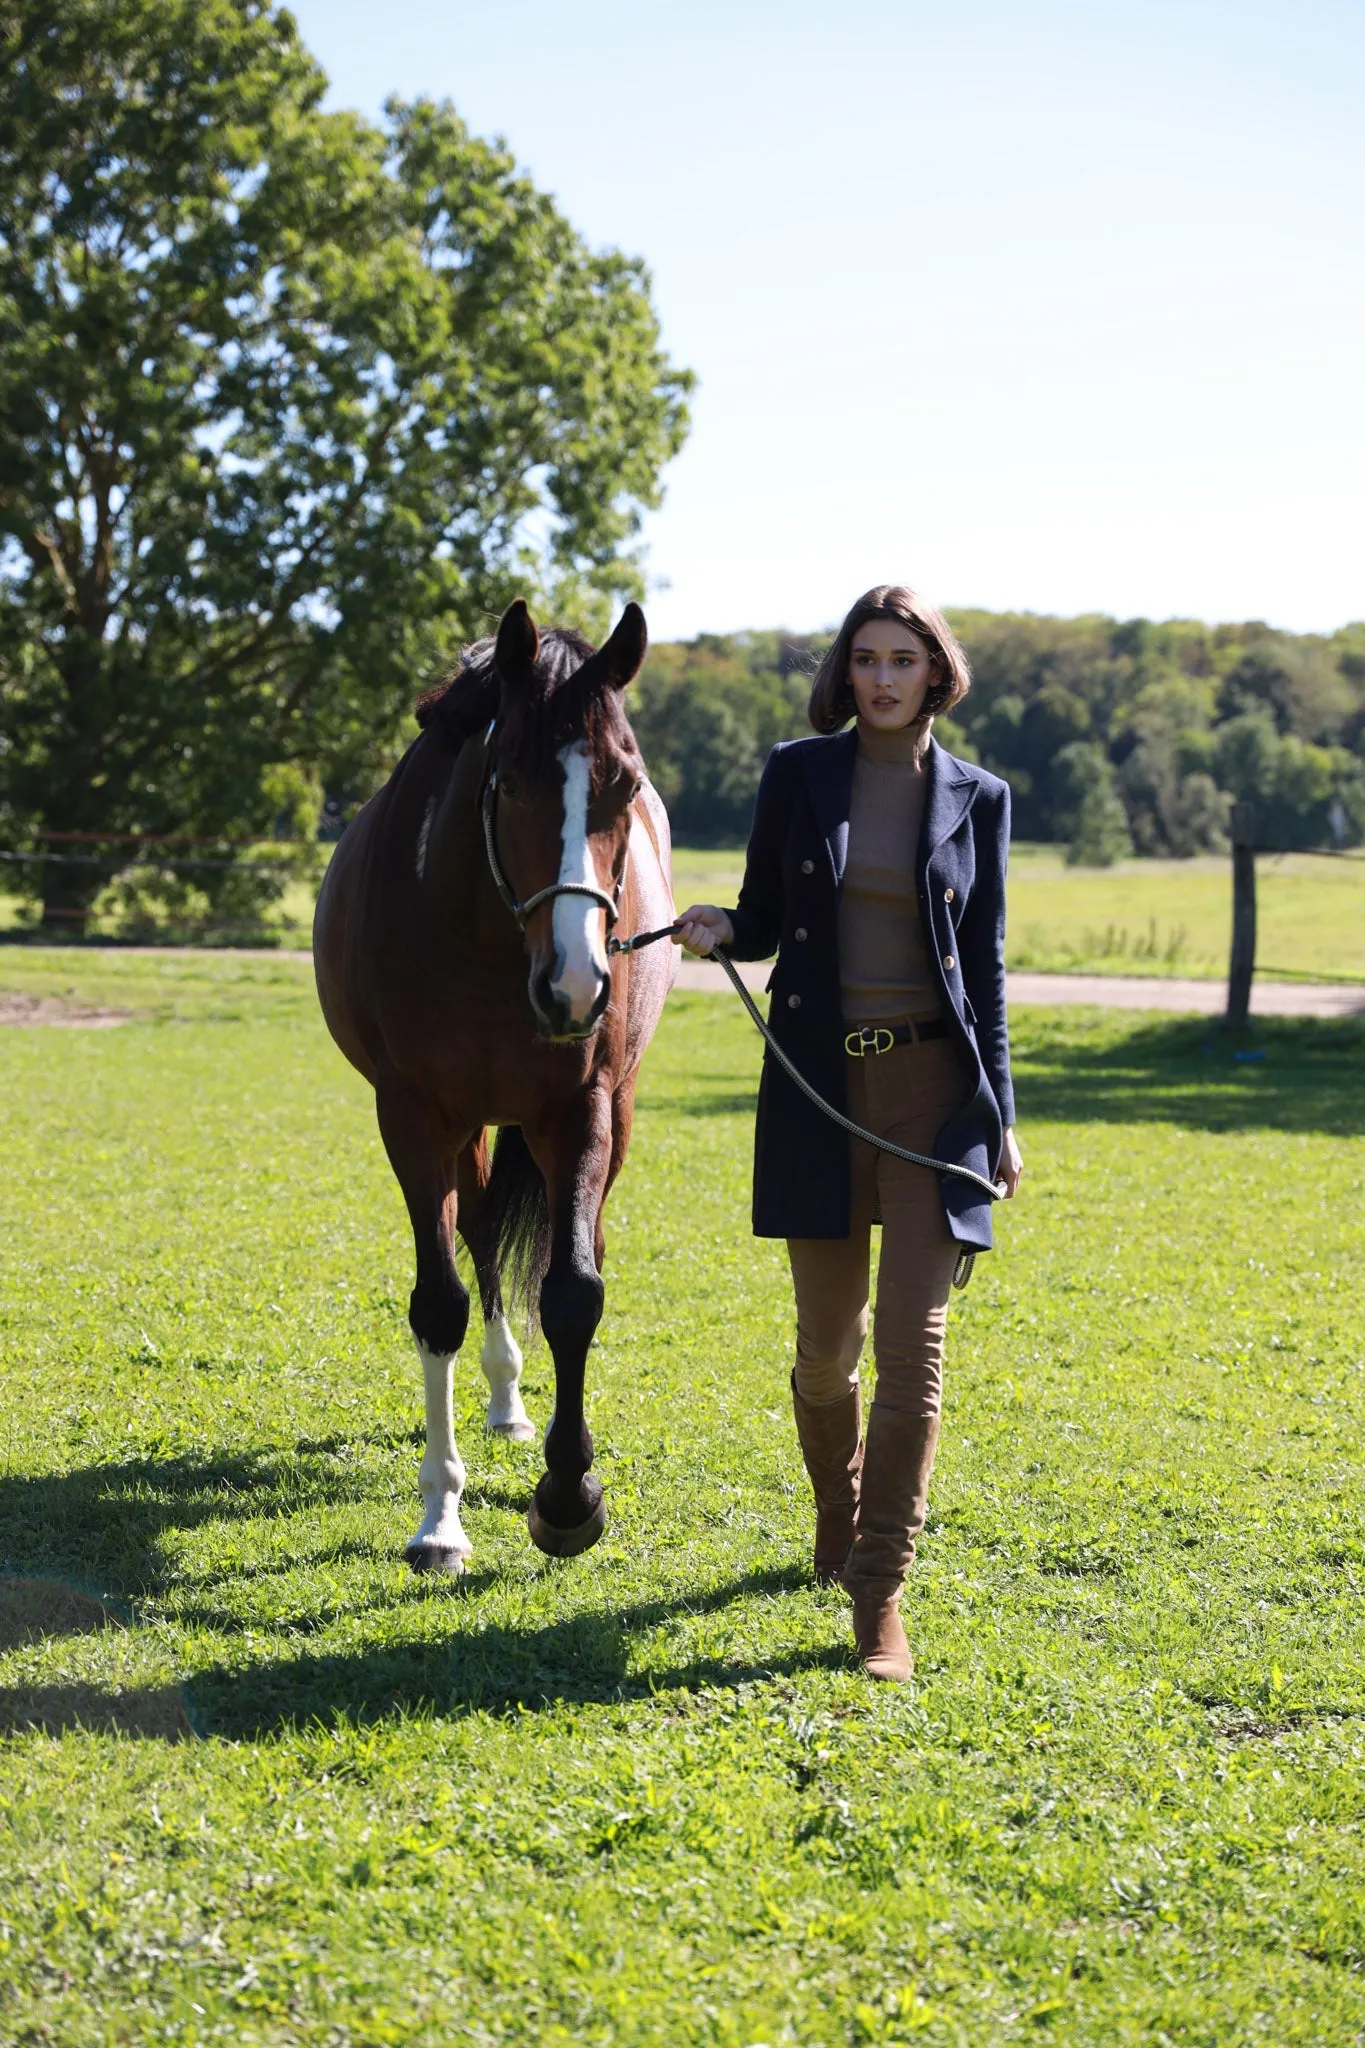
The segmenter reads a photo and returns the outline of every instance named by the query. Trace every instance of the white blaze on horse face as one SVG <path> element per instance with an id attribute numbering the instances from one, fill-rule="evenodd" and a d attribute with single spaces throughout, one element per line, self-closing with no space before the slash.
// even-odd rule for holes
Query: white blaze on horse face
<path id="1" fill-rule="evenodd" d="M 601 936 L 602 912 L 600 904 L 585 896 L 560 896 L 553 902 L 552 927 L 555 946 L 555 970 L 550 986 L 576 1020 L 586 1021 L 597 999 L 608 967 Z M 559 749 L 558 758 L 564 774 L 564 819 L 559 882 L 601 887 L 592 859 L 588 833 L 588 808 L 590 789 L 590 754 L 585 742 L 580 741 Z"/>
<path id="2" fill-rule="evenodd" d="M 463 1530 L 459 1512 L 466 1474 L 454 1437 L 452 1398 L 454 1353 L 434 1353 L 415 1338 L 423 1373 L 426 1421 L 426 1449 L 419 1471 L 419 1484 L 426 1510 L 421 1524 L 406 1550 L 407 1560 L 417 1569 L 461 1573 L 472 1548 Z"/>

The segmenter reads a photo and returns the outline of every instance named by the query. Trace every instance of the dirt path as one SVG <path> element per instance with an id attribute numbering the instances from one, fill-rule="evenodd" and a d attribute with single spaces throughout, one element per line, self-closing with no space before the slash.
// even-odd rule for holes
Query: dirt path
<path id="1" fill-rule="evenodd" d="M 1225 1008 L 1226 990 L 1223 982 L 1151 977 L 1012 973 L 1007 976 L 1007 998 L 1012 1005 L 1094 1005 L 1111 1008 L 1217 1015 Z M 1365 1015 L 1365 986 L 1266 982 L 1253 986 L 1252 1013 L 1267 1016 L 1338 1018 Z M 702 961 L 684 960 L 680 965 L 677 986 L 690 990 L 713 990 L 728 986 L 719 970 Z M 750 990 L 762 991 L 771 970 L 770 962 L 742 965 L 741 974 Z"/>
<path id="2" fill-rule="evenodd" d="M 128 1020 L 129 1012 L 73 1005 L 63 998 L 0 992 L 0 1025 L 49 1026 L 104 1028 L 120 1025 Z"/>
<path id="3" fill-rule="evenodd" d="M 1016 973 L 1007 977 L 1009 1001 L 1019 1004 L 1082 1003 L 1129 1009 L 1152 1009 L 1220 1016 L 1227 1005 L 1224 982 L 1181 979 Z M 1253 1014 L 1265 1016 L 1335 1018 L 1365 1015 L 1365 986 L 1322 983 L 1287 983 L 1267 981 L 1252 986 L 1251 1007 Z"/>

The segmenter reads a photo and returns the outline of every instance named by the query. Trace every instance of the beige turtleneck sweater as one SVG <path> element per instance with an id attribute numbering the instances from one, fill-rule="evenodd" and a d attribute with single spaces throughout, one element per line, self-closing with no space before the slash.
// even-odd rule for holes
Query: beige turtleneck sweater
<path id="1" fill-rule="evenodd" d="M 851 1024 L 889 1023 L 941 1014 L 938 991 L 931 974 L 915 893 L 915 864 L 924 806 L 929 726 L 923 721 L 889 734 L 870 729 L 860 721 L 853 777 L 847 854 L 838 926 L 840 973 L 844 1018 Z"/>

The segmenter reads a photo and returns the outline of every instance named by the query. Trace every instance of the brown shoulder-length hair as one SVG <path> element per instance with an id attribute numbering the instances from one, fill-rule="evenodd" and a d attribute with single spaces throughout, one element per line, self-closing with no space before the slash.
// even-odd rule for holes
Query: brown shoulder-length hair
<path id="1" fill-rule="evenodd" d="M 893 619 L 908 627 L 927 644 L 933 677 L 920 716 L 929 717 L 948 711 L 966 695 L 971 685 L 971 670 L 964 651 L 940 610 L 906 586 L 892 585 L 870 589 L 852 606 L 820 664 L 813 682 L 808 705 L 809 722 L 818 734 L 833 734 L 856 714 L 856 706 L 849 675 L 853 640 L 862 626 L 873 619 Z"/>

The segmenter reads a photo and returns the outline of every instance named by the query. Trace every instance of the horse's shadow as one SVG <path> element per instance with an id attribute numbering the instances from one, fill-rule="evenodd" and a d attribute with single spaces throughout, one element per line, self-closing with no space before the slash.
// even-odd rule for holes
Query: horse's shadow
<path id="1" fill-rule="evenodd" d="M 713 1613 L 746 1596 L 793 1591 L 807 1582 L 803 1569 L 789 1566 L 757 1570 L 675 1596 L 572 1614 L 526 1628 L 487 1622 L 480 1597 L 500 1582 L 497 1572 L 476 1571 L 455 1582 L 398 1579 L 382 1604 L 397 1612 L 446 1594 L 449 1626 L 427 1640 L 375 1643 L 353 1651 L 240 1661 L 231 1657 L 191 1675 L 184 1694 L 197 1732 L 252 1740 L 296 1726 L 417 1714 L 536 1710 L 560 1701 L 609 1703 L 675 1689 L 737 1685 L 837 1661 L 833 1652 L 808 1651 L 768 1661 L 703 1654 L 665 1666 L 636 1660 L 638 1639 L 671 1619 Z M 297 1517 L 323 1505 L 353 1504 L 374 1470 L 358 1475 L 354 1454 L 358 1440 L 327 1438 L 250 1453 L 225 1452 L 99 1464 L 63 1474 L 10 1477 L 0 1481 L 0 1570 L 55 1579 L 121 1602 L 172 1600 L 176 1621 L 230 1642 L 254 1625 L 237 1603 L 212 1595 L 325 1563 L 384 1561 L 384 1553 L 362 1539 L 334 1540 L 283 1556 L 243 1559 L 196 1577 L 189 1600 L 173 1536 L 212 1521 Z M 492 1472 L 466 1496 L 471 1504 L 521 1511 L 530 1486 Z M 381 1433 L 364 1441 L 396 1447 L 407 1439 Z M 87 1687 L 79 1720 L 99 1707 Z M 574 1566 L 546 1561 L 544 1573 L 572 1572 Z"/>
<path id="2" fill-rule="evenodd" d="M 0 1570 L 58 1575 L 119 1599 L 155 1599 L 164 1595 L 180 1573 L 164 1539 L 209 1523 L 295 1517 L 304 1511 L 350 1506 L 374 1484 L 372 1471 L 358 1476 L 354 1454 L 359 1444 L 408 1449 L 408 1433 L 376 1433 L 368 1437 L 304 1439 L 291 1448 L 276 1446 L 256 1452 L 222 1451 L 106 1462 L 59 1473 L 6 1476 L 0 1483 Z M 314 1549 L 304 1558 L 243 1563 L 203 1581 L 292 1570 L 301 1562 L 322 1562 L 325 1554 Z M 366 1545 L 342 1541 L 327 1550 L 337 1558 L 362 1553 Z"/>
<path id="3" fill-rule="evenodd" d="M 632 1652 L 639 1637 L 672 1618 L 710 1613 L 749 1595 L 793 1591 L 807 1583 L 805 1571 L 794 1566 L 750 1571 L 699 1593 L 583 1612 L 533 1628 L 480 1624 L 476 1613 L 440 1639 L 369 1647 L 355 1652 L 208 1668 L 195 1675 L 188 1689 L 192 1719 L 198 1731 L 232 1739 L 261 1739 L 305 1725 L 370 1722 L 391 1716 L 447 1718 L 473 1712 L 520 1714 L 567 1704 L 613 1704 L 678 1691 L 738 1687 L 814 1668 L 835 1668 L 843 1661 L 838 1650 L 809 1648 L 770 1659 L 700 1655 L 669 1664 L 636 1664 Z"/>

